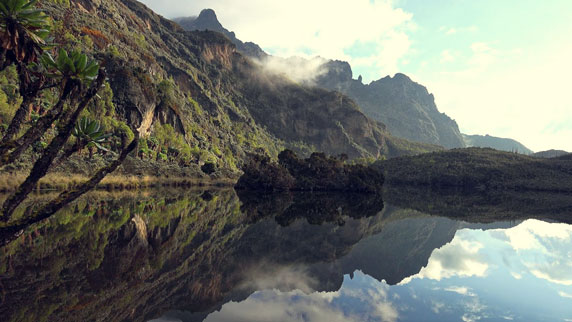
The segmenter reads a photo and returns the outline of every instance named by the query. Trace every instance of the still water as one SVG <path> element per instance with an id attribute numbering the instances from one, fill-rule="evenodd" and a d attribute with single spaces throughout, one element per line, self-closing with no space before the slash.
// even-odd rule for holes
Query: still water
<path id="1" fill-rule="evenodd" d="M 0 249 L 0 321 L 412 321 L 572 321 L 572 198 L 564 195 L 536 194 L 469 194 L 408 190 L 389 190 L 382 196 L 339 194 L 237 195 L 233 190 L 194 191 L 127 193 L 92 193 L 45 222 L 32 227 L 17 240 Z M 46 196 L 39 196 L 20 210 L 22 215 L 42 203 Z"/>

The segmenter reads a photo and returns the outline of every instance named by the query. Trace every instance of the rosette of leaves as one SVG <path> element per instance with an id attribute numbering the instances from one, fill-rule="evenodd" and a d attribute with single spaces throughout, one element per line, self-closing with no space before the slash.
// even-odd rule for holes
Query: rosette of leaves
<path id="1" fill-rule="evenodd" d="M 77 143 L 78 151 L 85 147 L 92 148 L 94 147 L 100 150 L 108 152 L 109 150 L 102 145 L 103 144 L 107 143 L 107 139 L 113 134 L 103 132 L 105 131 L 101 126 L 100 122 L 96 120 L 92 120 L 86 117 L 82 117 L 77 123 L 72 132 L 72 135 L 77 138 Z"/>
<path id="2" fill-rule="evenodd" d="M 95 61 L 89 60 L 85 54 L 75 50 L 69 53 L 65 49 L 60 49 L 56 59 L 49 53 L 46 52 L 41 58 L 41 64 L 49 71 L 48 76 L 55 78 L 63 78 L 64 81 L 68 80 L 85 81 L 91 81 L 97 78 L 99 69 L 99 64 Z"/>
<path id="3" fill-rule="evenodd" d="M 35 7 L 37 0 L 0 0 L 0 38 L 1 46 L 4 51 L 5 57 L 3 57 L 2 67 L 8 66 L 12 63 L 19 62 L 26 64 L 35 61 L 42 54 L 43 50 L 42 46 L 46 45 L 46 40 L 50 31 L 50 26 L 48 18 L 46 14 Z"/>

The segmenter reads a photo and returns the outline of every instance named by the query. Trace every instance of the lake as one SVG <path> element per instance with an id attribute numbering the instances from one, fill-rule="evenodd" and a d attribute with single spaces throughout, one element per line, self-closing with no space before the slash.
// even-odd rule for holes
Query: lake
<path id="1" fill-rule="evenodd" d="M 387 321 L 572 321 L 572 197 L 563 194 L 436 191 L 412 188 L 388 188 L 382 196 L 357 194 L 307 193 L 267 195 L 221 190 L 174 190 L 112 193 L 93 191 L 48 220 L 31 227 L 17 239 L 0 249 L 0 315 L 3 321 Z M 17 216 L 24 216 L 53 195 L 38 195 L 24 205 Z"/>

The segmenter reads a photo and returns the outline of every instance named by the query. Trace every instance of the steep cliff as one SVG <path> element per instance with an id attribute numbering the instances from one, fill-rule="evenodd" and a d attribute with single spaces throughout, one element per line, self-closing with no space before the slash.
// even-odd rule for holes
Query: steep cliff
<path id="1" fill-rule="evenodd" d="M 213 9 L 203 9 L 198 17 L 181 17 L 173 19 L 177 23 L 186 30 L 191 31 L 200 31 L 207 30 L 219 32 L 227 36 L 232 43 L 236 45 L 237 50 L 250 57 L 260 58 L 264 58 L 268 56 L 257 44 L 250 42 L 243 42 L 236 37 L 235 33 L 228 30 L 221 25 Z"/>
<path id="2" fill-rule="evenodd" d="M 389 76 L 373 82 L 369 85 L 363 84 L 361 78 L 353 79 L 351 65 L 346 62 L 321 59 L 319 67 L 315 68 L 313 77 L 306 79 L 308 85 L 321 87 L 331 90 L 336 90 L 348 96 L 360 106 L 365 115 L 377 121 L 384 123 L 391 134 L 398 137 L 418 142 L 440 145 L 446 148 L 456 148 L 465 146 L 464 142 L 456 122 L 444 114 L 439 112 L 435 104 L 433 95 L 428 93 L 425 87 L 414 82 L 408 77 L 402 74 L 397 74 L 393 79 Z M 204 9 L 198 17 L 178 18 L 174 20 L 187 30 L 211 30 L 223 33 L 236 45 L 238 50 L 245 55 L 263 61 L 270 58 L 274 64 L 278 62 L 280 66 L 290 66 L 294 74 L 299 65 L 310 64 L 310 62 L 300 58 L 288 58 L 284 59 L 269 56 L 257 45 L 250 42 L 244 43 L 236 37 L 235 33 L 224 28 L 217 18 L 215 12 L 211 9 Z M 297 75 L 288 75 L 293 79 L 299 80 Z M 311 64 L 316 65 L 315 60 Z"/>
<path id="3" fill-rule="evenodd" d="M 326 71 L 316 79 L 316 84 L 325 88 L 342 92 L 356 101 L 366 115 L 385 124 L 392 135 L 415 141 L 441 145 L 447 148 L 457 148 L 465 146 L 464 142 L 456 122 L 443 113 L 438 112 L 434 97 L 425 87 L 411 80 L 408 76 L 399 73 L 392 77 L 388 76 L 368 84 L 363 84 L 361 78 L 353 79 L 351 67 L 347 62 L 335 61 L 329 61 L 321 67 Z"/>
<path id="4" fill-rule="evenodd" d="M 109 115 L 139 129 L 145 139 L 139 153 L 140 157 L 157 159 L 171 147 L 184 165 L 211 162 L 222 168 L 234 170 L 239 168 L 246 152 L 262 152 L 275 157 L 283 147 L 307 154 L 312 151 L 321 151 L 331 154 L 345 153 L 351 158 L 377 158 L 435 150 L 439 147 L 404 142 L 390 136 L 383 125 L 370 119 L 362 113 L 352 100 L 340 94 L 320 89 L 301 86 L 283 76 L 267 73 L 259 66 L 237 51 L 236 47 L 225 35 L 210 31 L 185 31 L 179 25 L 156 14 L 136 0 L 71 0 L 69 5 L 43 1 L 41 6 L 56 21 L 53 33 L 57 41 L 68 48 L 80 48 L 97 57 L 108 72 L 111 104 Z M 205 11 L 199 21 L 210 21 L 215 12 Z"/>

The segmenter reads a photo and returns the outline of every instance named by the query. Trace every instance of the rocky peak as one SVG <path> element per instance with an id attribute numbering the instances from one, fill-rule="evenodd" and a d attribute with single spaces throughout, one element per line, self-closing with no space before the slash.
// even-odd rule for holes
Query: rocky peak
<path id="1" fill-rule="evenodd" d="M 219 21 L 214 10 L 210 9 L 205 9 L 200 12 L 198 17 L 191 22 L 192 26 L 196 27 L 196 29 L 204 29 L 214 31 L 222 32 L 226 30 Z"/>
<path id="2" fill-rule="evenodd" d="M 202 31 L 207 30 L 221 33 L 227 37 L 236 47 L 238 51 L 247 56 L 257 58 L 264 58 L 268 55 L 257 45 L 251 42 L 244 43 L 236 37 L 235 33 L 224 28 L 222 24 L 220 23 L 214 10 L 210 9 L 203 9 L 198 17 L 185 17 L 175 18 L 174 21 L 178 23 L 184 29 L 188 31 Z"/>

